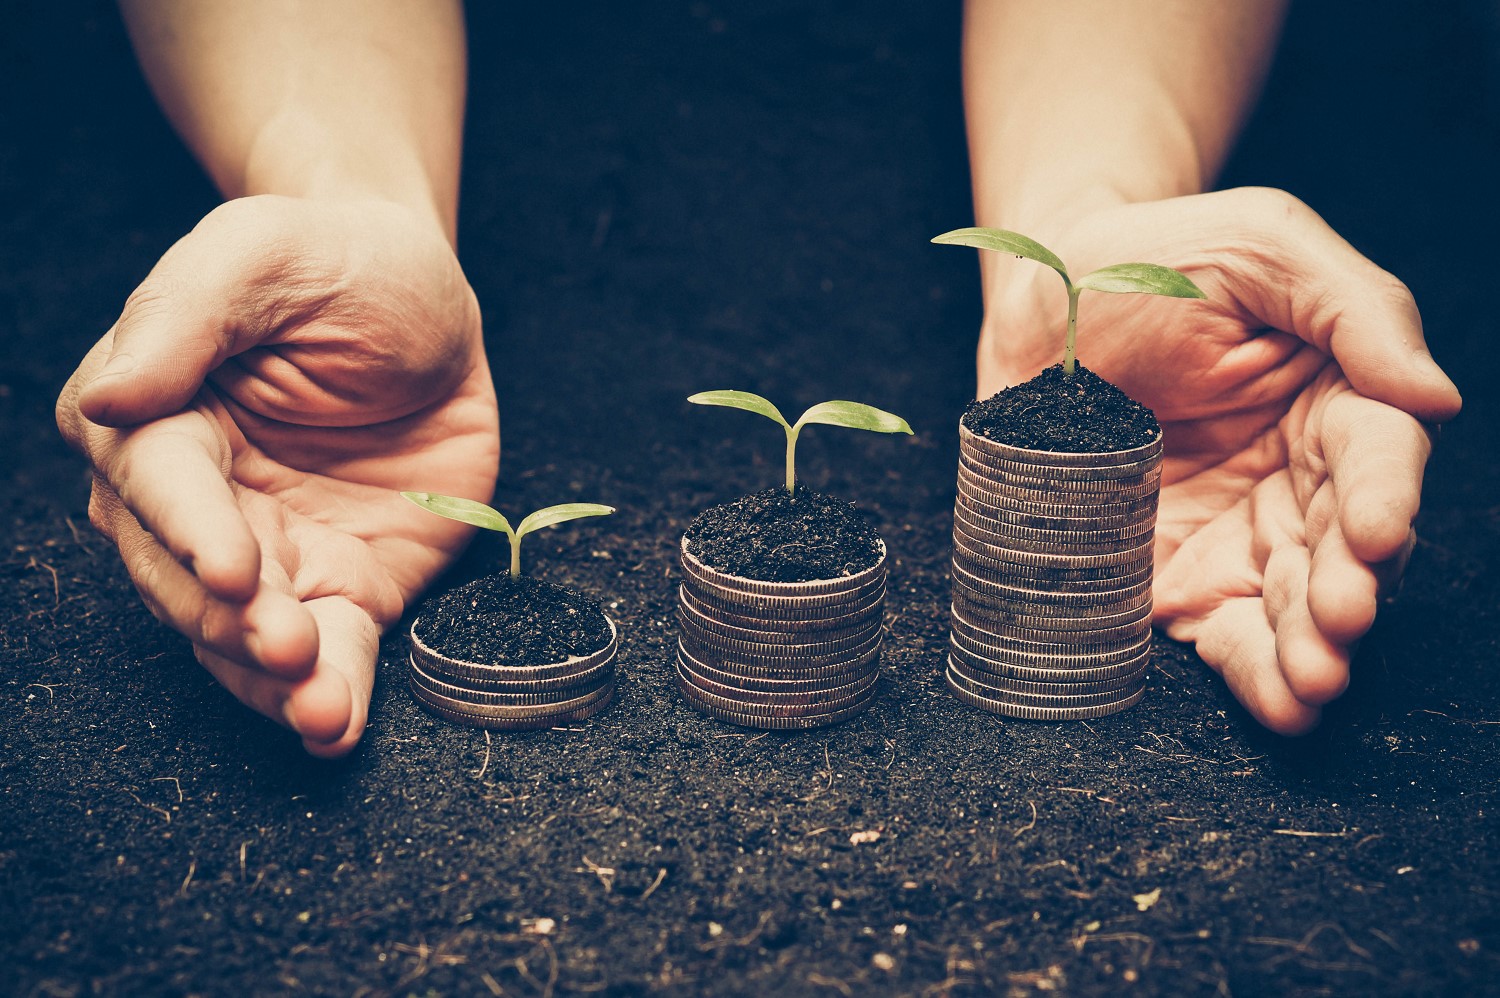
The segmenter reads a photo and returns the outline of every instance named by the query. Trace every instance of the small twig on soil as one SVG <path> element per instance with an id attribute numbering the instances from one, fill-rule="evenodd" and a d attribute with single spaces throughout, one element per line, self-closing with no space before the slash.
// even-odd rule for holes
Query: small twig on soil
<path id="1" fill-rule="evenodd" d="M 36 687 L 45 689 L 49 693 L 49 697 L 51 700 L 55 700 L 55 686 L 41 683 L 29 683 L 26 688 Z"/>
<path id="2" fill-rule="evenodd" d="M 601 866 L 593 862 L 587 855 L 581 858 L 585 868 L 573 871 L 579 873 L 590 873 L 598 877 L 608 894 L 612 891 L 613 878 L 616 873 L 616 869 Z"/>
<path id="3" fill-rule="evenodd" d="M 811 984 L 835 989 L 847 998 L 853 998 L 854 992 L 846 982 L 814 972 L 809 974 L 806 979 Z"/>
<path id="4" fill-rule="evenodd" d="M 549 967 L 548 978 L 545 983 L 537 979 L 530 971 L 524 958 L 517 958 L 514 964 L 521 976 L 542 992 L 543 998 L 551 998 L 559 975 L 558 959 L 555 950 L 547 939 L 543 938 L 539 942 L 546 952 L 549 960 Z"/>
<path id="5" fill-rule="evenodd" d="M 1074 946 L 1080 953 L 1088 943 L 1113 942 L 1134 942 L 1143 944 L 1143 951 L 1139 958 L 1140 967 L 1145 967 L 1149 965 L 1154 952 L 1155 943 L 1153 939 L 1145 934 L 1133 932 L 1116 932 L 1096 935 L 1085 933 L 1074 940 Z"/>
<path id="6" fill-rule="evenodd" d="M 166 822 L 170 823 L 172 819 L 170 812 L 164 808 L 144 802 L 141 798 L 129 789 L 121 788 L 139 804 L 161 815 Z"/>
<path id="7" fill-rule="evenodd" d="M 1420 713 L 1438 716 L 1454 722 L 1476 726 L 1500 725 L 1500 720 L 1481 720 L 1477 721 L 1461 718 L 1455 718 L 1441 712 L 1425 709 L 1420 709 L 1409 712 L 1408 716 L 1413 716 Z"/>
<path id="8" fill-rule="evenodd" d="M 1028 800 L 1028 804 L 1031 810 L 1031 818 L 1029 823 L 1015 830 L 1014 837 L 1019 838 L 1022 834 L 1035 828 L 1037 821 L 1037 809 L 1035 803 Z"/>
<path id="9" fill-rule="evenodd" d="M 238 858 L 240 879 L 242 884 L 246 879 L 247 873 L 247 856 L 248 840 L 240 842 Z"/>
<path id="10" fill-rule="evenodd" d="M 479 771 L 475 773 L 475 779 L 482 779 L 486 771 L 490 761 L 491 755 L 491 736 L 489 730 L 484 731 L 486 748 L 482 765 Z"/>
<path id="11" fill-rule="evenodd" d="M 46 562 L 40 561 L 32 554 L 28 563 L 27 568 L 35 568 L 39 567 L 48 571 L 51 575 L 54 586 L 54 594 L 55 598 L 54 607 L 60 606 L 60 592 L 59 577 L 55 567 Z"/>
<path id="12" fill-rule="evenodd" d="M 1180 677 L 1172 673 L 1163 667 L 1158 663 L 1153 663 L 1153 668 L 1154 668 L 1175 681 L 1180 681 Z"/>
<path id="13" fill-rule="evenodd" d="M 486 972 L 481 972 L 479 975 L 481 981 L 495 998 L 504 998 L 505 992 L 493 976 Z"/>
<path id="14" fill-rule="evenodd" d="M 1272 834 L 1278 834 L 1299 837 L 1343 837 L 1349 834 L 1347 830 L 1336 832 L 1329 832 L 1309 831 L 1289 829 L 1275 829 Z"/>
<path id="15" fill-rule="evenodd" d="M 650 885 L 644 890 L 640 897 L 643 901 L 649 897 L 661 884 L 665 879 L 667 875 L 667 868 L 659 868 L 657 875 Z"/>
<path id="16" fill-rule="evenodd" d="M 1356 944 L 1339 925 L 1329 922 L 1315 924 L 1300 941 L 1270 937 L 1247 937 L 1245 941 L 1250 944 L 1283 947 L 1291 951 L 1270 961 L 1270 965 L 1274 966 L 1293 958 L 1310 969 L 1330 971 L 1344 971 L 1353 970 L 1374 972 L 1374 968 L 1359 964 L 1352 964 L 1309 959 L 1313 941 L 1325 931 L 1332 931 L 1342 940 L 1348 950 L 1356 956 L 1367 961 L 1373 959 L 1370 951 Z"/>
<path id="17" fill-rule="evenodd" d="M 87 552 L 92 553 L 90 548 L 84 540 L 77 526 L 69 516 L 64 516 L 65 523 L 69 529 L 74 541 Z"/>
<path id="18" fill-rule="evenodd" d="M 190 862 L 189 868 L 180 888 L 180 893 L 183 898 L 187 896 L 189 887 L 196 871 L 196 858 L 192 858 Z"/>
<path id="19" fill-rule="evenodd" d="M 179 804 L 183 802 L 184 800 L 179 778 L 175 777 L 163 777 L 159 778 L 153 778 L 152 782 L 163 782 L 168 781 L 173 782 L 177 793 Z"/>
<path id="20" fill-rule="evenodd" d="M 703 952 L 709 952 L 719 948 L 733 947 L 737 948 L 747 946 L 759 938 L 762 932 L 773 917 L 772 911 L 763 911 L 760 916 L 754 928 L 744 936 L 740 938 L 721 939 L 699 944 L 698 949 Z"/>
<path id="21" fill-rule="evenodd" d="M 1088 789 L 1080 788 L 1056 786 L 1050 786 L 1047 788 L 1059 791 L 1082 794 L 1092 797 L 1097 795 L 1097 791 Z"/>

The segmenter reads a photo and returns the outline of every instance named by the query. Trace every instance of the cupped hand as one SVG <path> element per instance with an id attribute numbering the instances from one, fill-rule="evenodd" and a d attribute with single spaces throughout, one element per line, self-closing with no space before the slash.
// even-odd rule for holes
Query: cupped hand
<path id="1" fill-rule="evenodd" d="M 58 399 L 58 426 L 94 467 L 90 520 L 114 542 L 143 600 L 158 618 L 191 639 L 200 662 L 243 703 L 295 730 L 314 755 L 342 755 L 358 741 L 365 724 L 380 633 L 465 544 L 467 529 L 411 507 L 396 491 L 410 488 L 487 500 L 495 483 L 499 454 L 498 412 L 483 347 L 478 304 L 439 225 L 388 202 L 327 202 L 260 196 L 228 201 L 171 248 L 129 299 L 117 323 L 88 354 Z"/>
<path id="2" fill-rule="evenodd" d="M 1086 292 L 1079 307 L 1079 360 L 1157 412 L 1166 447 L 1156 544 L 1155 617 L 1171 637 L 1192 643 L 1261 724 L 1286 735 L 1306 731 L 1318 722 L 1321 707 L 1347 688 L 1351 649 L 1373 623 L 1379 595 L 1399 578 L 1415 538 L 1412 528 L 1431 442 L 1424 425 L 1452 418 L 1461 407 L 1458 392 L 1427 352 L 1416 305 L 1403 284 L 1359 254 L 1307 206 L 1279 190 L 1241 189 L 1105 209 L 1034 235 L 1060 255 L 1075 277 L 1114 262 L 1151 262 L 1181 269 L 1208 295 L 1205 302 Z M 978 357 L 980 398 L 1023 380 L 1061 359 L 1067 298 L 1056 274 L 998 255 L 986 261 L 986 316 Z"/>

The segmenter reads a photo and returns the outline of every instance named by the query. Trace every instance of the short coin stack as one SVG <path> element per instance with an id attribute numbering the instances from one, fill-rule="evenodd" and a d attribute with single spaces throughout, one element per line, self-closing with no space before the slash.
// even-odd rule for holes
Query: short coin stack
<path id="1" fill-rule="evenodd" d="M 960 423 L 961 450 L 954 524 L 952 630 L 946 681 L 952 693 L 964 702 L 1001 715 L 1037 720 L 1066 720 L 1099 717 L 1128 708 L 1140 699 L 1149 660 L 1154 528 L 1160 477 L 1161 439 L 1136 449 L 1098 454 L 1026 450 L 978 436 Z"/>
<path id="2" fill-rule="evenodd" d="M 420 618 L 412 627 L 409 685 L 420 704 L 447 720 L 488 729 L 517 730 L 557 727 L 588 718 L 608 707 L 615 689 L 615 660 L 619 637 L 613 621 L 609 621 L 610 637 L 606 647 L 586 656 L 575 656 L 563 662 L 535 665 L 492 665 L 468 662 L 443 655 L 424 644 L 418 636 Z"/>
<path id="3" fill-rule="evenodd" d="M 848 577 L 797 583 L 760 582 L 716 571 L 689 553 L 685 538 L 682 550 L 683 581 L 679 591 L 680 636 L 677 663 L 679 686 L 690 704 L 712 717 L 741 726 L 769 729 L 806 729 L 839 723 L 865 710 L 874 699 L 881 642 L 887 566 L 884 548 L 877 565 Z"/>

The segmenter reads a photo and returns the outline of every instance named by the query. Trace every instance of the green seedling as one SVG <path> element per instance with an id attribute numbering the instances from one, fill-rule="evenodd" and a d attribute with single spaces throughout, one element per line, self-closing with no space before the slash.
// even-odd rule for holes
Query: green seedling
<path id="1" fill-rule="evenodd" d="M 1064 372 L 1070 375 L 1075 371 L 1076 359 L 1077 308 L 1080 294 L 1085 289 L 1116 293 L 1143 293 L 1180 298 L 1203 299 L 1207 297 L 1188 277 L 1173 269 L 1155 264 L 1135 263 L 1117 264 L 1098 269 L 1075 281 L 1071 279 L 1063 262 L 1052 252 L 1028 237 L 1011 231 L 982 227 L 971 227 L 954 230 L 935 237 L 932 243 L 958 245 L 1012 254 L 1039 262 L 1053 269 L 1061 276 L 1068 292 L 1068 320 L 1063 363 Z"/>
<path id="2" fill-rule="evenodd" d="M 891 413 L 858 403 L 846 401 L 829 401 L 812 406 L 793 424 L 789 424 L 776 407 L 767 399 L 751 393 L 729 390 L 720 390 L 696 394 L 687 400 L 692 403 L 741 409 L 759 414 L 779 424 L 786 433 L 786 487 L 789 494 L 795 495 L 795 448 L 801 430 L 807 425 L 815 423 L 840 426 L 877 432 L 913 434 L 905 420 Z"/>
<path id="3" fill-rule="evenodd" d="M 505 516 L 489 506 L 472 500 L 430 493 L 402 491 L 402 496 L 425 509 L 444 517 L 478 527 L 505 533 L 509 539 L 511 557 L 509 573 L 513 579 L 521 575 L 520 544 L 522 538 L 533 531 L 583 517 L 607 515 L 615 512 L 614 508 L 598 504 L 576 503 L 551 506 L 532 513 L 523 519 L 514 529 Z"/>

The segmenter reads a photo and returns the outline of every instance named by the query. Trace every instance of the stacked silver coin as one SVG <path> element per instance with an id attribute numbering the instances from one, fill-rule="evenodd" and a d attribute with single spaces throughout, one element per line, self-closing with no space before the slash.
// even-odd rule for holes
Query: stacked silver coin
<path id="1" fill-rule="evenodd" d="M 962 701 L 1000 715 L 1037 720 L 1067 720 L 1099 717 L 1128 708 L 1140 699 L 1150 658 L 1154 532 L 1162 452 L 1161 438 L 1137 449 L 1097 454 L 1036 451 L 1009 446 L 975 434 L 961 424 L 958 488 L 954 522 L 952 629 L 946 678 L 950 691 Z"/>
<path id="2" fill-rule="evenodd" d="M 535 665 L 501 665 L 474 663 L 452 658 L 430 648 L 418 638 L 419 619 L 412 626 L 409 686 L 420 704 L 437 714 L 454 722 L 491 729 L 518 730 L 557 727 L 588 718 L 608 707 L 615 689 L 615 661 L 619 640 L 613 621 L 608 621 L 610 636 L 606 646 L 594 653 L 555 663 Z"/>
<path id="3" fill-rule="evenodd" d="M 680 632 L 677 666 L 678 684 L 689 703 L 710 716 L 741 726 L 769 729 L 807 729 L 842 722 L 865 710 L 874 699 L 881 642 L 887 569 L 884 547 L 876 566 L 845 578 L 797 583 L 767 583 L 726 574 L 708 566 L 691 554 L 685 538 L 682 547 L 683 581 L 679 590 L 678 613 Z"/>

